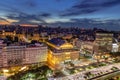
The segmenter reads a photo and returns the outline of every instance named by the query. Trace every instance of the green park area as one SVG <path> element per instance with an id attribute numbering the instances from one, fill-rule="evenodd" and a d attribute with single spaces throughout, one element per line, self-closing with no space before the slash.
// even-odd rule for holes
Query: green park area
<path id="1" fill-rule="evenodd" d="M 53 71 L 48 67 L 47 66 L 43 66 L 41 67 L 40 67 L 32 69 L 25 71 L 20 72 L 15 74 L 15 75 L 8 77 L 8 79 L 6 80 L 47 80 L 47 76 L 48 76 L 52 75 Z"/>

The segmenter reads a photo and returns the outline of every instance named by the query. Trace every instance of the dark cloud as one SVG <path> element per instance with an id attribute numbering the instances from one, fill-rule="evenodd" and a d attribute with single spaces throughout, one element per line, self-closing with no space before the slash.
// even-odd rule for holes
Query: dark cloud
<path id="1" fill-rule="evenodd" d="M 26 23 L 26 24 L 31 23 L 31 24 L 34 23 L 35 24 L 36 22 L 45 23 L 45 21 L 41 17 L 40 15 L 30 15 L 30 14 L 26 14 L 26 13 L 17 13 L 17 14 L 15 13 L 15 14 L 10 14 L 6 16 L 8 19 L 12 19 L 12 20 L 18 20 L 18 22 L 14 22 L 18 24 L 23 24 L 23 23 Z M 33 20 L 34 22 L 32 22 Z M 35 22 L 36 21 L 36 22 Z"/>
<path id="2" fill-rule="evenodd" d="M 16 20 L 19 22 L 12 22 L 15 24 L 23 24 L 24 23 L 29 24 L 27 23 L 32 24 L 36 24 L 37 23 L 38 25 L 38 22 L 42 23 L 46 23 L 44 20 L 44 18 L 50 17 L 51 15 L 51 14 L 46 12 L 42 13 L 32 14 L 24 13 L 26 12 L 22 11 L 16 7 L 13 7 L 13 5 L 9 6 L 11 5 L 8 5 L 8 3 L 0 3 L 0 10 L 2 10 L 6 12 L 7 12 L 6 16 L 3 16 L 9 19 Z M 19 5 L 22 5 L 30 8 L 27 9 L 31 8 L 36 7 L 38 3 L 34 0 L 21 0 L 16 3 L 19 3 Z M 4 21 L 9 22 L 7 20 L 3 18 L 1 18 L 0 19 L 2 19 L 3 22 L 3 19 L 5 20 Z"/>
<path id="3" fill-rule="evenodd" d="M 87 28 L 94 28 L 95 27 L 104 29 L 115 30 L 120 30 L 120 19 L 116 19 L 106 20 L 102 20 L 98 18 L 99 19 L 86 19 L 88 18 L 77 19 L 73 18 L 75 19 L 72 19 L 68 22 L 62 22 L 58 21 L 53 23 L 46 24 L 49 26 L 53 26 L 54 27 L 58 26 L 65 27 L 74 27 Z"/>
<path id="4" fill-rule="evenodd" d="M 43 13 L 39 15 L 42 17 L 50 17 L 52 15 L 49 13 Z"/>
<path id="5" fill-rule="evenodd" d="M 62 13 L 61 16 L 71 16 L 84 14 L 88 14 L 93 13 L 106 8 L 114 6 L 120 4 L 120 0 L 96 0 L 98 1 L 94 0 L 82 0 L 84 1 L 80 2 L 77 3 L 69 9 Z"/>
<path id="6" fill-rule="evenodd" d="M 8 12 L 5 17 L 9 19 L 16 20 L 18 20 L 18 22 L 12 22 L 16 24 L 21 24 L 25 23 L 29 24 L 27 23 L 32 24 L 36 24 L 37 23 L 38 25 L 38 22 L 42 23 L 46 23 L 43 18 L 49 17 L 52 15 L 49 13 L 44 13 L 30 14 L 24 12 L 16 8 L 17 7 L 10 6 L 4 3 L 5 4 L 1 3 L 0 2 L 0 6 L 3 6 L 1 7 L 0 8 L 0 10 L 3 10 Z M 37 4 L 36 1 L 32 0 L 26 0 L 22 1 L 23 0 L 17 2 L 21 2 L 19 3 L 27 6 L 30 8 L 31 7 L 36 7 Z M 6 20 L 6 22 L 8 22 L 5 18 L 4 21 Z M 2 18 L 1 18 L 2 20 L 4 19 Z"/>
<path id="7" fill-rule="evenodd" d="M 7 19 L 0 17 L 0 21 L 4 21 L 8 23 L 10 23 Z"/>
<path id="8" fill-rule="evenodd" d="M 82 10 L 79 9 L 69 10 L 66 12 L 60 15 L 61 16 L 72 16 L 76 15 L 87 14 L 92 13 L 98 11 L 98 9 L 94 8 L 88 8 L 86 9 L 80 9 Z"/>

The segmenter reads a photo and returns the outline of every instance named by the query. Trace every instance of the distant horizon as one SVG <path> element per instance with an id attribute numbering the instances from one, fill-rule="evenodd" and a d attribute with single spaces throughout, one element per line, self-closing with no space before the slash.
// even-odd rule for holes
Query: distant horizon
<path id="1" fill-rule="evenodd" d="M 34 25 L 30 24 L 0 24 L 1 28 L 3 26 L 8 26 L 6 27 L 12 26 L 16 26 L 27 27 L 31 27 L 35 28 L 40 26 L 44 27 L 53 28 L 60 28 L 58 27 L 63 28 L 77 28 L 85 30 L 87 30 L 100 29 L 106 31 L 113 31 L 117 32 L 115 31 L 119 32 L 120 30 L 111 30 L 103 28 L 94 27 L 90 28 L 81 27 L 79 26 L 68 26 L 70 27 L 66 26 L 67 27 L 63 26 L 51 26 L 38 24 Z"/>

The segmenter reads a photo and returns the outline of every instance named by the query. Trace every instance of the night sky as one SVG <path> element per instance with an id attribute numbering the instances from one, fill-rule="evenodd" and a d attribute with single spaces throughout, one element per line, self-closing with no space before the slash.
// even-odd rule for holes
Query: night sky
<path id="1" fill-rule="evenodd" d="M 76 27 L 87 28 L 91 28 L 96 27 L 111 30 L 120 30 L 120 0 L 0 0 L 0 24 L 42 24 L 54 27 L 58 26 L 69 27 Z"/>

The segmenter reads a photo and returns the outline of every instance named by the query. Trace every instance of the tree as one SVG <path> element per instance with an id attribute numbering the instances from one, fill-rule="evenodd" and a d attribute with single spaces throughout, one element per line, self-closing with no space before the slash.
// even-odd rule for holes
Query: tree
<path id="1" fill-rule="evenodd" d="M 16 35 L 14 38 L 14 42 L 18 42 L 18 37 Z"/>
<path id="2" fill-rule="evenodd" d="M 34 44 L 38 42 L 39 41 L 33 40 L 32 39 L 31 44 Z"/>
<path id="3" fill-rule="evenodd" d="M 13 40 L 11 36 L 6 36 L 6 38 L 7 40 L 12 42 Z"/>

